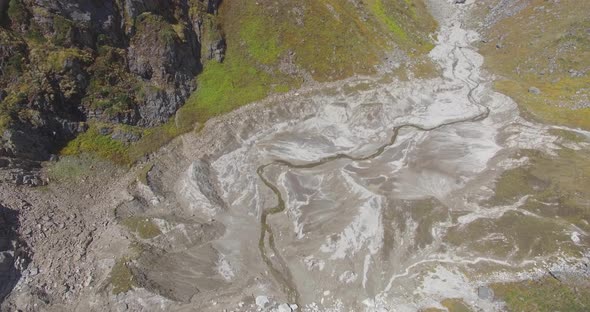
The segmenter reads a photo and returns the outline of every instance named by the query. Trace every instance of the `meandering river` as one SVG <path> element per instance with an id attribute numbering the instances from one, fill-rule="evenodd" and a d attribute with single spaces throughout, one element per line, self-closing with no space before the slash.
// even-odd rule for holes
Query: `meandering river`
<path id="1" fill-rule="evenodd" d="M 189 174 L 180 178 L 180 197 L 184 196 L 191 210 L 213 218 L 225 228 L 224 234 L 210 243 L 217 260 L 217 273 L 223 276 L 223 291 L 213 295 L 203 295 L 201 309 L 219 312 L 220 305 L 245 311 L 292 309 L 307 311 L 414 311 L 428 307 L 441 307 L 440 302 L 446 298 L 459 298 L 473 307 L 488 311 L 501 310 L 499 302 L 478 295 L 477 287 L 490 283 L 534 276 L 577 260 L 564 249 L 584 254 L 588 247 L 578 237 L 587 235 L 574 225 L 562 220 L 544 217 L 524 208 L 528 195 L 503 201 L 494 200 L 495 182 L 503 171 L 525 165 L 528 159 L 518 153 L 524 150 L 535 150 L 552 156 L 561 148 L 548 126 L 527 121 L 519 116 L 517 105 L 509 98 L 492 90 L 492 78 L 482 70 L 483 58 L 472 45 L 480 39 L 477 33 L 464 28 L 465 6 L 434 0 L 430 3 L 441 25 L 436 44 L 430 55 L 441 71 L 441 78 L 401 81 L 386 77 L 360 77 L 309 92 L 295 93 L 282 101 L 259 111 L 258 118 L 233 118 L 231 125 L 220 122 L 210 127 L 230 138 L 221 151 L 208 159 L 222 205 L 216 205 L 199 185 L 200 174 Z"/>

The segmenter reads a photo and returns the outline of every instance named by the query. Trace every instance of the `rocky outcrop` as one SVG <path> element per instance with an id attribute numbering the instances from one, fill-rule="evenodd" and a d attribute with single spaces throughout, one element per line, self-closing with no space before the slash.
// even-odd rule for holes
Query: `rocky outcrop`
<path id="1" fill-rule="evenodd" d="M 151 0 L 100 1 L 86 0 L 1 0 L 0 8 L 0 156 L 34 160 L 45 160 L 68 141 L 87 129 L 84 123 L 94 120 L 102 122 L 147 127 L 157 126 L 167 121 L 185 102 L 196 87 L 195 78 L 201 71 L 203 62 L 213 59 L 222 62 L 226 44 L 216 23 L 203 23 L 207 19 L 212 19 L 219 4 L 219 0 L 177 0 L 173 1 Z"/>
<path id="2" fill-rule="evenodd" d="M 149 82 L 153 87 L 144 91 L 143 105 L 139 106 L 139 125 L 151 126 L 165 122 L 184 102 L 195 88 L 193 79 L 201 68 L 199 61 L 200 47 L 198 43 L 196 34 L 191 30 L 183 26 L 176 29 L 167 23 L 164 17 L 148 13 L 144 13 L 136 19 L 137 33 L 132 37 L 128 50 L 129 68 L 132 73 Z"/>

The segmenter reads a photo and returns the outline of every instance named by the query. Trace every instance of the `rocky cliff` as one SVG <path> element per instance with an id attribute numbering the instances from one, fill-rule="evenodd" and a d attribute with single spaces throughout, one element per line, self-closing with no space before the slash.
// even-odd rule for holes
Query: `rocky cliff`
<path id="1" fill-rule="evenodd" d="M 22 166 L 22 161 L 17 162 L 13 159 L 40 161 L 47 159 L 69 140 L 87 129 L 85 122 L 89 120 L 138 126 L 154 126 L 164 123 L 184 103 L 196 86 L 195 77 L 202 69 L 203 63 L 210 59 L 223 60 L 223 38 L 209 35 L 210 27 L 204 27 L 205 21 L 215 14 L 219 3 L 215 0 L 141 1 L 131 0 L 93 1 L 3 0 L 0 4 L 1 12 L 0 45 L 0 155 L 5 166 Z"/>
<path id="2" fill-rule="evenodd" d="M 436 27 L 422 0 L 320 1 L 264 1 L 176 0 L 113 0 L 103 1 L 81 0 L 1 0 L 0 8 L 0 166 L 9 170 L 0 170 L 0 180 L 9 180 L 21 184 L 39 185 L 45 182 L 35 174 L 41 161 L 48 160 L 55 154 L 94 153 L 118 162 L 129 163 L 156 149 L 180 133 L 192 130 L 197 123 L 273 93 L 285 92 L 310 82 L 338 80 L 356 74 L 375 73 L 384 62 L 394 69 L 417 59 L 433 46 L 429 35 Z"/>

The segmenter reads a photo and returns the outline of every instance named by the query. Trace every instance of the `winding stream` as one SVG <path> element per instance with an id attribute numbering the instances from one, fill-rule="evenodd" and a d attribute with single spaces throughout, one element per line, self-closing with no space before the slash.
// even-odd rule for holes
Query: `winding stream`
<path id="1" fill-rule="evenodd" d="M 270 105 L 234 113 L 227 121 L 210 125 L 207 138 L 194 137 L 185 146 L 197 146 L 195 150 L 219 145 L 214 157 L 193 163 L 179 182 L 178 195 L 188 203 L 186 213 L 201 214 L 222 224 L 225 230 L 221 237 L 181 252 L 183 265 L 190 269 L 197 263 L 210 270 L 180 271 L 182 285 L 217 285 L 214 292 L 195 295 L 205 311 L 221 311 L 220 302 L 229 310 L 248 311 L 285 311 L 295 303 L 304 312 L 381 311 L 415 311 L 431 307 L 442 308 L 441 303 L 445 298 L 460 298 L 478 310 L 501 311 L 497 301 L 478 297 L 477 286 L 533 275 L 565 262 L 561 248 L 583 251 L 582 231 L 567 222 L 544 217 L 523 207 L 528 197 L 506 198 L 500 203 L 491 202 L 497 178 L 505 171 L 526 164 L 527 159 L 518 155 L 521 150 L 533 150 L 552 155 L 559 147 L 549 127 L 524 120 L 519 115 L 516 103 L 491 88 L 490 77 L 482 73 L 483 58 L 471 45 L 479 40 L 478 33 L 464 29 L 462 22 L 466 8 L 445 0 L 432 0 L 441 27 L 436 45 L 429 55 L 441 70 L 441 77 L 400 81 L 386 77 L 356 77 L 346 81 L 289 94 Z M 539 241 L 557 242 L 554 249 L 539 245 Z M 212 181 L 220 191 L 215 195 L 210 185 L 202 182 Z"/>
<path id="2" fill-rule="evenodd" d="M 460 120 L 444 123 L 434 127 L 427 128 L 414 124 L 408 124 L 399 126 L 394 128 L 390 140 L 371 155 L 360 157 L 355 157 L 345 154 L 338 154 L 324 158 L 316 162 L 305 164 L 296 164 L 283 160 L 277 160 L 271 163 L 260 166 L 257 170 L 258 175 L 265 185 L 270 188 L 277 198 L 278 205 L 263 211 L 260 221 L 261 230 L 260 234 L 259 247 L 261 256 L 273 275 L 283 286 L 283 288 L 288 295 L 290 301 L 299 304 L 299 294 L 292 280 L 290 272 L 275 246 L 272 228 L 268 222 L 268 217 L 285 211 L 285 203 L 280 192 L 277 187 L 268 180 L 264 175 L 264 171 L 267 167 L 275 165 L 283 165 L 289 168 L 303 168 L 308 169 L 323 165 L 329 162 L 341 159 L 347 159 L 353 161 L 364 161 L 372 159 L 381 155 L 386 148 L 393 145 L 396 141 L 399 131 L 404 128 L 414 128 L 421 131 L 430 131 L 450 125 L 466 122 L 476 122 L 487 118 L 490 112 L 489 108 L 485 107 L 485 111 L 479 115 L 464 120 Z M 281 268 L 277 269 L 268 255 L 265 246 L 265 238 L 267 233 L 268 235 L 269 244 L 275 257 L 277 257 Z"/>
<path id="3" fill-rule="evenodd" d="M 476 67 L 463 52 L 463 47 L 456 43 L 451 53 L 453 78 L 462 81 L 469 89 L 467 96 L 471 104 L 481 107 L 483 112 L 475 116 L 463 119 L 446 122 L 440 124 L 432 127 L 425 127 L 418 124 L 407 123 L 393 128 L 389 141 L 379 147 L 374 153 L 364 156 L 355 157 L 348 154 L 340 153 L 322 158 L 314 162 L 302 164 L 297 164 L 284 160 L 276 160 L 268 164 L 262 165 L 257 168 L 257 174 L 262 182 L 273 192 L 276 197 L 278 204 L 263 211 L 260 220 L 260 231 L 259 248 L 262 259 L 274 277 L 282 286 L 283 291 L 288 295 L 289 301 L 300 305 L 299 298 L 299 293 L 294 283 L 289 269 L 276 247 L 272 228 L 268 221 L 270 216 L 285 212 L 285 202 L 281 193 L 276 185 L 275 185 L 265 177 L 265 169 L 271 166 L 283 165 L 288 168 L 301 169 L 308 169 L 320 166 L 336 160 L 345 159 L 352 161 L 367 161 L 382 155 L 386 148 L 394 145 L 400 131 L 405 128 L 412 128 L 421 131 L 432 131 L 447 126 L 461 123 L 472 122 L 477 122 L 486 119 L 490 113 L 490 108 L 477 102 L 473 94 L 480 85 L 480 83 L 472 79 L 473 71 Z M 468 76 L 464 78 L 456 74 L 457 66 L 460 60 L 455 53 L 461 53 L 464 59 L 468 61 L 471 70 Z M 268 234 L 268 244 L 273 254 L 278 260 L 278 268 L 276 267 L 268 253 L 265 241 Z"/>

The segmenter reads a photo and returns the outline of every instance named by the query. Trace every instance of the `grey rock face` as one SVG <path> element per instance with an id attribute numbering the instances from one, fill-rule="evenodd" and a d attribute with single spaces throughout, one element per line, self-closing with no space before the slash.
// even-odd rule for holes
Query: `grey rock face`
<path id="1" fill-rule="evenodd" d="M 10 98 L 12 106 L 28 113 L 24 114 L 17 112 L 9 116 L 11 123 L 0 132 L 0 155 L 39 161 L 47 160 L 50 154 L 57 152 L 64 144 L 86 129 L 85 122 L 91 120 L 148 127 L 156 126 L 166 122 L 185 102 L 196 87 L 196 76 L 202 71 L 202 62 L 211 59 L 222 63 L 225 52 L 225 42 L 220 29 L 206 29 L 201 26 L 204 20 L 217 12 L 219 0 L 192 1 L 134 0 L 117 1 L 71 0 L 20 0 L 23 18 L 6 20 L 8 31 L 0 36 L 0 102 Z M 48 53 L 65 52 L 49 61 L 49 53 L 45 59 L 30 56 L 29 35 L 32 31 L 48 44 Z M 32 85 L 24 95 L 17 86 L 24 79 L 23 84 Z M 0 0 L 0 15 L 4 13 L 9 1 Z M 8 75 L 7 64 L 20 64 Z M 124 142 L 133 142 L 135 138 L 120 136 Z M 17 180 L 29 180 L 19 173 Z M 207 31 L 214 32 L 214 36 L 205 35 Z"/>
<path id="2" fill-rule="evenodd" d="M 22 130 L 10 129 L 5 130 L 1 138 L 3 145 L 6 150 L 6 156 L 12 156 L 35 160 L 41 160 L 48 157 L 47 147 L 47 142 L 42 141 L 39 137 L 31 135 Z"/>
<path id="3" fill-rule="evenodd" d="M 109 127 L 103 127 L 99 128 L 99 134 L 102 135 L 108 135 L 112 133 L 114 131 Z"/>
<path id="4" fill-rule="evenodd" d="M 79 122 L 75 122 L 57 118 L 47 119 L 42 116 L 35 122 L 37 126 L 31 127 L 24 124 L 17 125 L 5 130 L 0 137 L 0 144 L 3 148 L 4 153 L 0 152 L 0 156 L 9 156 L 24 159 L 39 161 L 48 159 L 52 150 L 61 145 L 65 140 L 73 138 L 79 133 L 83 132 L 87 129 L 87 125 Z"/>
<path id="5" fill-rule="evenodd" d="M 41 168 L 38 162 L 11 157 L 0 157 L 0 183 L 7 182 L 18 185 L 37 186 L 45 185 L 46 181 L 41 174 Z"/>
<path id="6" fill-rule="evenodd" d="M 209 48 L 209 52 L 208 59 L 213 59 L 220 63 L 223 62 L 225 55 L 226 44 L 224 39 L 220 39 L 210 43 Z"/>
<path id="7" fill-rule="evenodd" d="M 200 57 L 198 45 L 190 43 L 196 41 L 196 36 L 189 29 L 183 28 L 183 38 L 192 38 L 184 43 L 171 27 L 159 16 L 149 14 L 138 17 L 138 28 L 141 32 L 136 34 L 132 39 L 128 50 L 129 66 L 131 72 L 152 83 L 156 87 L 145 90 L 144 100 L 139 107 L 139 125 L 146 126 L 153 126 L 165 122 L 186 100 L 195 87 L 193 79 L 200 70 L 201 66 L 198 61 Z"/>
<path id="8" fill-rule="evenodd" d="M 36 22 L 44 29 L 51 30 L 58 33 L 60 28 L 56 26 L 55 18 L 48 18 L 44 11 L 58 15 L 73 22 L 75 26 L 70 33 L 66 36 L 72 45 L 80 44 L 87 47 L 95 47 L 97 42 L 98 34 L 106 35 L 113 42 L 121 43 L 124 39 L 120 31 L 121 17 L 116 2 L 111 0 L 97 2 L 90 0 L 81 0 L 77 1 L 65 0 L 25 0 L 25 5 L 31 8 L 40 8 L 45 9 L 36 13 L 33 9 L 33 15 Z"/>
<path id="9" fill-rule="evenodd" d="M 188 97 L 193 88 L 190 86 L 185 86 L 184 88 L 165 90 L 150 90 L 146 92 L 144 105 L 139 107 L 139 115 L 142 117 L 138 124 L 142 126 L 152 126 L 160 124 L 168 120 L 184 102 Z"/>

